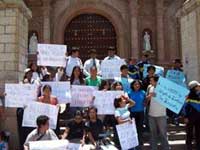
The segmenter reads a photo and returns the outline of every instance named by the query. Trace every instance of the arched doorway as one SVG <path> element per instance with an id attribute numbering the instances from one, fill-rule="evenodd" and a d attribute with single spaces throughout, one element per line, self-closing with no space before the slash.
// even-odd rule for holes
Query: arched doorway
<path id="1" fill-rule="evenodd" d="M 99 59 L 103 59 L 107 54 L 107 48 L 111 46 L 115 48 L 117 47 L 117 40 L 116 33 L 114 27 L 110 21 L 106 18 L 103 16 L 97 14 L 91 13 L 87 14 L 81 14 L 72 19 L 70 23 L 67 26 L 65 30 L 64 37 L 64 42 L 68 47 L 69 51 L 72 46 L 75 46 L 80 47 L 80 56 L 82 60 L 84 60 L 88 59 L 89 55 L 88 54 L 88 50 L 92 49 L 96 49 L 97 51 L 97 56 Z"/>

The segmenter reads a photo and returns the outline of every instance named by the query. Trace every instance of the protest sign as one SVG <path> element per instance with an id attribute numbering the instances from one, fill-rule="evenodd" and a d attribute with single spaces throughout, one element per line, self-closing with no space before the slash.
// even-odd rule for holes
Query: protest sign
<path id="1" fill-rule="evenodd" d="M 68 150 L 67 147 L 69 144 L 68 140 L 48 140 L 46 141 L 35 141 L 29 142 L 29 149 L 32 150 Z"/>
<path id="2" fill-rule="evenodd" d="M 189 90 L 167 79 L 162 77 L 160 77 L 156 87 L 155 89 L 156 97 L 155 95 L 155 100 L 172 111 L 178 114 L 180 111 L 185 102 L 186 97 L 189 93 Z"/>
<path id="3" fill-rule="evenodd" d="M 86 86 L 72 85 L 71 91 L 72 99 L 70 106 L 79 107 L 87 107 L 92 105 L 93 101 L 93 93 L 96 89 L 97 91 L 97 88 L 92 86 Z"/>
<path id="4" fill-rule="evenodd" d="M 72 102 L 71 101 L 71 91 L 70 82 L 42 82 L 42 87 L 41 91 L 43 89 L 44 85 L 50 85 L 52 89 L 52 95 L 56 96 L 58 100 L 59 105 L 60 104 L 64 104 Z"/>
<path id="5" fill-rule="evenodd" d="M 65 46 L 67 45 L 63 45 L 47 44 L 38 44 L 38 48 L 37 52 L 38 50 L 37 61 L 37 65 L 41 66 L 45 66 L 60 67 L 65 67 L 66 65 L 66 60 L 65 56 L 67 47 Z"/>
<path id="6" fill-rule="evenodd" d="M 124 63 L 125 65 L 125 61 L 121 59 L 122 60 L 103 60 L 101 64 L 101 74 L 103 79 L 114 79 L 116 77 L 120 77 L 121 75 L 120 68 Z"/>
<path id="7" fill-rule="evenodd" d="M 115 110 L 114 103 L 114 99 L 118 96 L 120 96 L 124 94 L 124 92 L 122 91 L 95 91 L 93 94 L 95 98 L 94 102 L 94 106 L 98 109 L 98 114 L 114 114 Z"/>
<path id="8" fill-rule="evenodd" d="M 134 118 L 132 121 L 132 123 L 129 123 L 129 122 L 118 125 L 116 125 L 117 132 L 119 139 L 122 150 L 127 150 L 135 147 L 139 145 L 137 132 Z"/>
<path id="9" fill-rule="evenodd" d="M 186 87 L 186 83 L 185 85 L 186 79 L 184 73 L 180 71 L 176 70 L 168 70 L 166 74 L 166 78 L 176 83 L 185 87 Z"/>
<path id="10" fill-rule="evenodd" d="M 164 68 L 160 66 L 153 65 L 156 69 L 155 74 L 159 76 L 163 76 L 164 74 Z M 146 77 L 148 75 L 147 70 L 148 66 L 151 66 L 151 64 L 144 64 L 143 70 L 144 68 L 143 73 L 143 77 Z"/>
<path id="11" fill-rule="evenodd" d="M 67 146 L 67 150 L 82 150 L 81 144 L 73 143 L 69 143 Z"/>
<path id="12" fill-rule="evenodd" d="M 29 103 L 37 100 L 37 96 L 38 86 L 33 84 L 5 84 L 5 94 L 6 92 L 5 101 L 5 106 L 8 107 L 20 107 L 22 108 Z"/>
<path id="13" fill-rule="evenodd" d="M 59 108 L 56 106 L 48 104 L 37 102 L 33 103 L 28 104 L 26 108 L 24 109 L 23 120 L 22 126 L 29 127 L 37 127 L 36 123 L 37 117 L 41 115 L 45 115 L 49 117 L 50 118 L 49 120 L 50 128 L 55 129 L 56 129 L 57 123 L 58 112 Z"/>

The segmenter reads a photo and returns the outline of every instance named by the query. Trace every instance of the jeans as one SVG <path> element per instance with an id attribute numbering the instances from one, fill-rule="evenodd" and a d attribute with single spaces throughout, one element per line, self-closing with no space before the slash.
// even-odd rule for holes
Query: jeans
<path id="1" fill-rule="evenodd" d="M 165 116 L 161 117 L 155 117 L 149 116 L 149 122 L 151 137 L 151 149 L 153 150 L 157 150 L 158 148 L 157 143 L 158 145 L 158 136 L 160 139 L 162 150 L 169 150 L 169 146 L 167 136 L 167 120 Z M 161 135 L 158 135 L 159 134 Z"/>
<path id="2" fill-rule="evenodd" d="M 192 149 L 193 145 L 192 147 L 193 136 L 194 138 L 193 134 L 193 130 L 195 127 L 195 134 L 196 146 L 196 150 L 200 150 L 200 113 L 196 113 L 192 114 L 188 117 L 189 121 L 186 126 L 186 140 L 187 150 L 192 150 L 193 148 Z"/>
<path id="3" fill-rule="evenodd" d="M 131 112 L 131 118 L 135 118 L 136 126 L 138 135 L 139 145 L 143 145 L 143 140 L 142 136 L 143 130 L 144 114 L 143 110 L 142 112 Z"/>

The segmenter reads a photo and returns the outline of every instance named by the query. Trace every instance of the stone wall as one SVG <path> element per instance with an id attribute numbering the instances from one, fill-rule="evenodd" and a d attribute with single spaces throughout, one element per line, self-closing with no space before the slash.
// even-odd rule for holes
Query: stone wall
<path id="1" fill-rule="evenodd" d="M 5 91 L 4 90 L 5 83 L 16 83 L 22 80 L 24 72 L 25 67 L 26 69 L 27 61 L 27 49 L 28 27 L 28 20 L 26 19 L 30 18 L 31 14 L 29 10 L 25 7 L 24 3 L 18 3 L 21 1 L 11 1 L 7 2 L 0 3 L 0 82 L 1 92 Z M 10 141 L 13 143 L 10 143 L 10 149 L 14 150 L 17 148 L 18 142 L 17 126 L 16 119 L 16 110 L 14 109 L 8 109 L 8 107 L 5 111 L 5 117 L 2 121 L 0 119 L 1 129 L 7 130 L 12 133 L 11 134 Z"/>
<path id="2" fill-rule="evenodd" d="M 184 69 L 187 75 L 188 79 L 188 81 L 195 80 L 200 80 L 200 43 L 200 26 L 199 28 L 200 20 L 200 4 L 198 0 L 192 0 L 187 3 L 184 6 L 181 11 L 180 21 L 181 25 L 181 37 L 182 41 L 181 42 L 182 52 L 182 56 L 184 67 Z"/>

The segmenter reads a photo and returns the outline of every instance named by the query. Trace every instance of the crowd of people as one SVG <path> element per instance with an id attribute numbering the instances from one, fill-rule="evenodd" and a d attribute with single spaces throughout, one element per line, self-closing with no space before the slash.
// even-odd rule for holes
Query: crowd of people
<path id="1" fill-rule="evenodd" d="M 193 128 L 195 128 L 196 149 L 200 150 L 200 83 L 196 81 L 189 82 L 188 87 L 190 91 L 183 109 L 180 114 L 176 114 L 167 109 L 155 100 L 155 89 L 160 76 L 155 74 L 156 68 L 148 59 L 148 55 L 143 55 L 141 60 L 137 60 L 133 58 L 128 59 L 125 64 L 120 67 L 121 77 L 116 79 L 109 80 L 105 80 L 101 78 L 100 60 L 96 58 L 96 50 L 90 50 L 90 59 L 85 61 L 84 66 L 79 56 L 79 49 L 75 46 L 72 50 L 70 55 L 66 57 L 66 68 L 60 67 L 57 68 L 55 73 L 50 72 L 45 66 L 39 67 L 35 63 L 31 63 L 25 71 L 25 74 L 22 83 L 25 84 L 41 84 L 41 82 L 50 81 L 69 81 L 71 85 L 76 85 L 95 86 L 104 91 L 124 91 L 123 95 L 116 97 L 114 101 L 115 113 L 114 115 L 97 115 L 98 110 L 93 106 L 86 108 L 70 107 L 70 103 L 65 105 L 73 117 L 66 125 L 65 131 L 61 134 L 58 122 L 56 130 L 49 129 L 49 117 L 44 115 L 38 117 L 36 121 L 37 125 L 37 129 L 22 127 L 24 108 L 17 108 L 17 116 L 20 145 L 20 149 L 28 150 L 30 140 L 31 141 L 50 140 L 67 139 L 71 142 L 78 142 L 84 145 L 90 143 L 96 146 L 101 134 L 106 130 L 113 129 L 115 146 L 120 150 L 120 145 L 115 126 L 118 124 L 122 124 L 128 122 L 132 123 L 132 118 L 136 119 L 135 120 L 138 136 L 139 144 L 135 149 L 140 150 L 144 142 L 143 134 L 144 130 L 150 132 L 151 137 L 150 141 L 151 149 L 156 150 L 160 141 L 162 149 L 166 150 L 170 149 L 167 136 L 167 116 L 171 117 L 176 125 L 179 125 L 178 118 L 183 115 L 186 125 L 186 140 L 187 150 L 192 150 Z M 38 94 L 38 102 L 59 106 L 57 98 L 52 95 L 52 88 L 50 85 L 46 84 Z M 115 54 L 115 49 L 109 47 L 108 52 L 108 56 L 103 60 L 120 60 L 121 58 Z M 0 132 L 0 150 L 8 150 L 4 132 Z M 180 58 L 173 61 L 172 69 L 183 72 Z M 144 64 L 150 64 L 147 70 L 148 75 L 143 77 L 143 68 Z M 4 97 L 5 93 L 0 95 Z M 1 116 L 4 114 L 1 111 Z"/>

